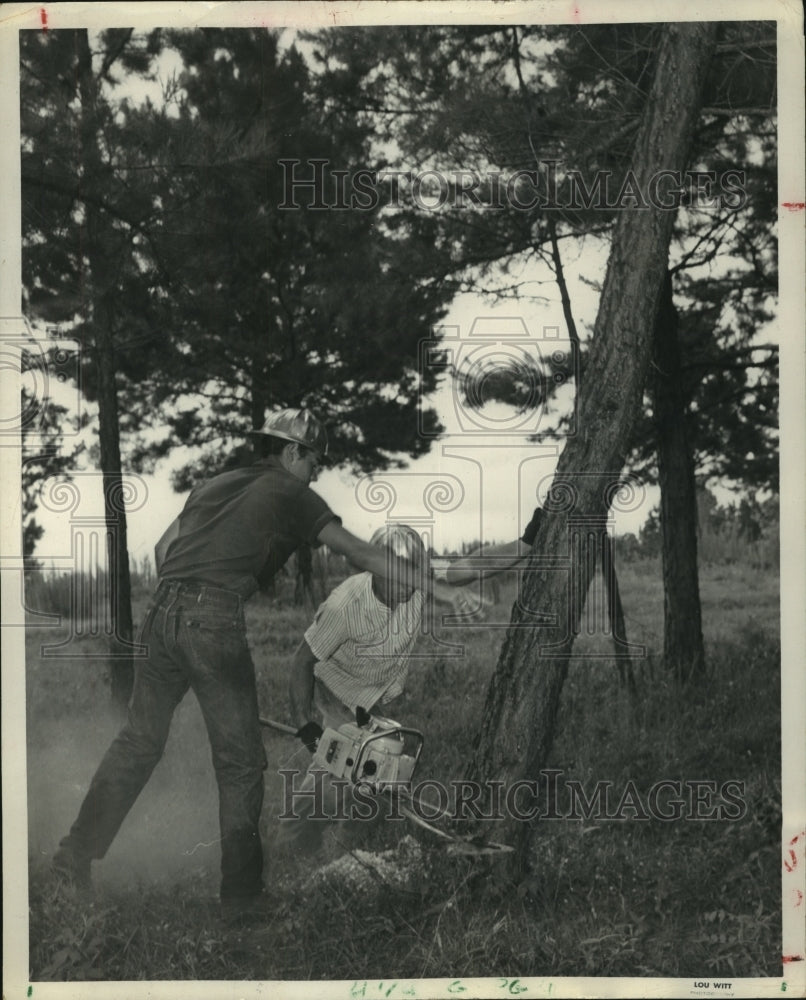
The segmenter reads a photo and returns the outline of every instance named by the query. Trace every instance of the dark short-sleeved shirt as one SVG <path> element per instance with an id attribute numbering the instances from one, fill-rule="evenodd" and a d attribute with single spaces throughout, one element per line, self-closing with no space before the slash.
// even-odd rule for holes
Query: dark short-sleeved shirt
<path id="1" fill-rule="evenodd" d="M 179 517 L 179 534 L 169 546 L 160 574 L 162 579 L 196 580 L 234 591 L 246 597 L 258 589 L 258 576 L 263 580 L 271 579 L 303 542 L 316 547 L 318 533 L 332 520 L 340 520 L 323 500 L 308 486 L 285 469 L 276 458 L 270 457 L 249 467 L 220 474 L 192 491 Z"/>

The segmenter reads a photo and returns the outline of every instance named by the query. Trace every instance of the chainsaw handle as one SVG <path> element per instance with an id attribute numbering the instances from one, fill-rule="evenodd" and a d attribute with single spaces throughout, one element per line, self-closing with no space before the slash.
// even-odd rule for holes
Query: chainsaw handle
<path id="1" fill-rule="evenodd" d="M 289 725 L 272 720 L 259 717 L 258 721 L 261 726 L 274 729 L 285 734 L 295 736 L 297 735 L 298 729 Z"/>

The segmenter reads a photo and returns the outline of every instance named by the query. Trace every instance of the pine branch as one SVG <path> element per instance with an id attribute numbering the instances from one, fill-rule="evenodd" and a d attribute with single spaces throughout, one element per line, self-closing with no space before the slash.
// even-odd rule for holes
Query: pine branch
<path id="1" fill-rule="evenodd" d="M 748 47 L 746 44 L 734 43 L 721 43 L 716 46 L 715 53 L 718 55 L 728 53 L 739 53 L 750 58 L 747 54 Z M 753 41 L 750 48 L 769 49 L 775 51 L 777 47 L 777 43 L 775 39 L 762 40 Z"/>
<path id="2" fill-rule="evenodd" d="M 753 369 L 758 369 L 772 371 L 777 370 L 778 366 L 777 358 L 769 358 L 756 362 L 750 361 L 742 363 L 738 362 L 735 363 L 717 360 L 713 361 L 699 361 L 687 362 L 682 366 L 685 371 L 691 371 L 697 369 L 720 371 L 745 371 Z"/>
<path id="3" fill-rule="evenodd" d="M 700 248 L 708 241 L 712 239 L 721 227 L 729 225 L 730 219 L 738 213 L 738 209 L 731 211 L 727 218 L 719 217 L 714 222 L 697 240 L 693 247 L 685 253 L 678 263 L 669 269 L 671 275 L 673 276 L 683 269 L 700 266 L 713 260 L 721 248 L 721 241 L 717 242 L 712 249 L 703 257 L 693 263 L 689 263 Z"/>
<path id="4" fill-rule="evenodd" d="M 134 29 L 126 29 L 125 35 L 121 37 L 117 45 L 108 50 L 103 60 L 99 73 L 99 78 L 109 80 L 108 73 L 114 63 L 120 56 L 128 44 L 133 34 Z"/>
<path id="5" fill-rule="evenodd" d="M 740 115 L 765 117 L 770 116 L 775 116 L 776 112 L 775 108 L 746 107 L 730 108 L 723 108 L 712 106 L 702 108 L 702 114 L 724 117 L 732 117 Z"/>

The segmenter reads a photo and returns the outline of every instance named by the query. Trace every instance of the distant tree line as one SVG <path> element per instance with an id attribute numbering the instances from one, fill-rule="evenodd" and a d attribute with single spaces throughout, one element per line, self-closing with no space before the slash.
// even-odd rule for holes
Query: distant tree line
<path id="1" fill-rule="evenodd" d="M 697 492 L 697 541 L 700 560 L 706 563 L 742 563 L 755 565 L 761 568 L 777 569 L 779 565 L 779 536 L 780 526 L 778 496 L 772 495 L 761 501 L 747 495 L 731 503 L 720 504 L 709 490 L 700 487 Z M 628 562 L 641 559 L 660 557 L 662 550 L 662 527 L 659 507 L 654 507 L 637 533 L 625 533 L 617 538 L 618 560 Z"/>

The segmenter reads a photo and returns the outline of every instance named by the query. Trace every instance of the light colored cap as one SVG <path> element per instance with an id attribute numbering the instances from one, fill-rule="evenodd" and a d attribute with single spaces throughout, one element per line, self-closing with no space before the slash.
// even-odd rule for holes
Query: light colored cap
<path id="1" fill-rule="evenodd" d="M 327 433 L 324 425 L 310 410 L 286 408 L 269 414 L 260 430 L 250 432 L 251 434 L 271 436 L 300 444 L 314 451 L 323 458 L 327 455 L 328 447 Z"/>

